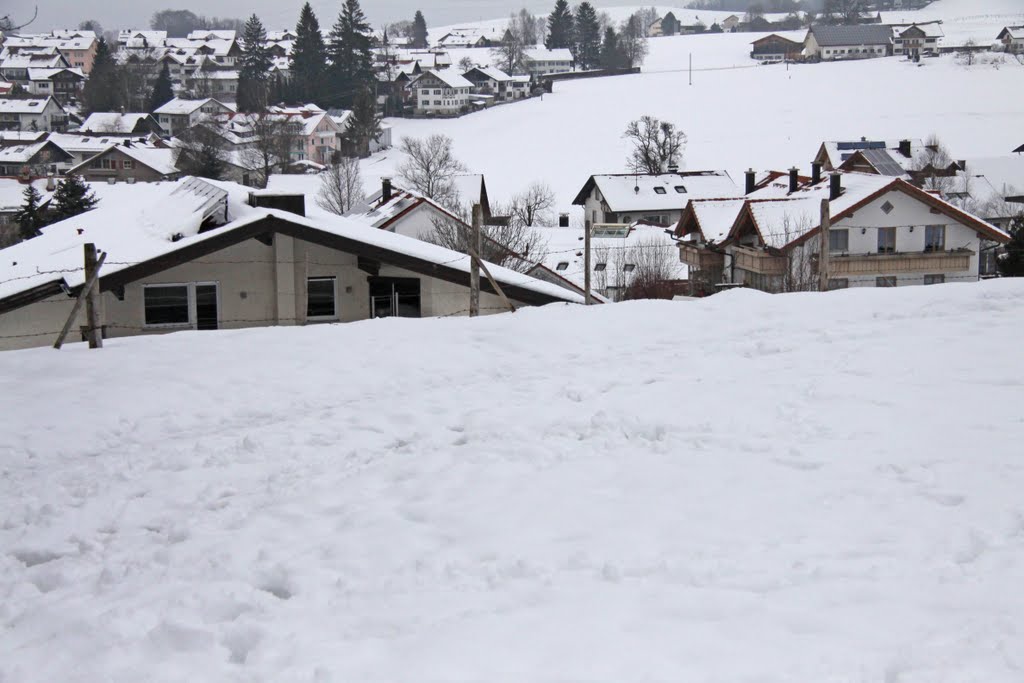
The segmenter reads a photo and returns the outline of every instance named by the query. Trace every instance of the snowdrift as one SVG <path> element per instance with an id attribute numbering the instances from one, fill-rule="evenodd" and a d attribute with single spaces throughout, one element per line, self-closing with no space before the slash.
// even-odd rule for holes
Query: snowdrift
<path id="1" fill-rule="evenodd" d="M 390 320 L 306 328 L 187 333 L 110 341 L 103 351 L 45 349 L 0 353 L 0 681 L 489 681 L 956 682 L 1019 683 L 1024 664 L 1020 615 L 1024 614 L 1024 497 L 1021 334 L 1024 330 L 1024 282 L 998 281 L 977 284 L 776 296 L 736 290 L 699 302 L 650 302 L 590 308 L 555 306 L 480 319 Z"/>

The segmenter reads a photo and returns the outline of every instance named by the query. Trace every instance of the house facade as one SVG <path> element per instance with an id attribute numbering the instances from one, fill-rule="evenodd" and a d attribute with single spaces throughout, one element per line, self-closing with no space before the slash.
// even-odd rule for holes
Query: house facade
<path id="1" fill-rule="evenodd" d="M 86 180 L 92 182 L 124 182 L 129 183 L 174 180 L 181 176 L 175 164 L 176 150 L 167 148 L 136 147 L 129 139 L 119 144 L 112 145 L 105 150 L 70 169 L 67 173 L 80 175 Z"/>
<path id="2" fill-rule="evenodd" d="M 69 314 L 84 279 L 79 268 L 83 243 L 95 241 L 110 256 L 100 275 L 100 316 L 105 337 L 163 334 L 180 330 L 205 330 L 347 322 L 387 316 L 422 317 L 462 314 L 468 307 L 469 257 L 452 251 L 366 226 L 341 217 L 305 218 L 303 196 L 257 193 L 246 196 L 243 187 L 188 178 L 177 183 L 138 187 L 147 196 L 138 221 L 112 221 L 102 205 L 80 216 L 45 228 L 42 235 L 4 250 L 0 270 L 0 329 L 20 337 L 3 339 L 3 349 L 51 344 Z M 511 301 L 519 306 L 582 301 L 574 292 L 492 265 L 490 271 Z M 482 284 L 481 312 L 508 310 L 489 284 Z M 75 321 L 76 330 L 85 325 L 84 317 Z"/>
<path id="3" fill-rule="evenodd" d="M 50 96 L 45 98 L 31 99 L 0 99 L 0 129 L 16 131 L 60 131 L 66 129 L 68 122 L 68 116 L 61 104 L 54 97 Z"/>
<path id="4" fill-rule="evenodd" d="M 889 55 L 892 48 L 892 31 L 888 26 L 872 24 L 863 24 L 848 26 L 814 25 L 809 29 L 804 41 L 804 58 L 825 61 L 833 61 L 882 57 Z"/>
<path id="5" fill-rule="evenodd" d="M 76 101 L 80 98 L 85 78 L 80 68 L 70 68 L 42 69 L 30 68 L 28 72 L 28 92 L 33 95 L 41 97 L 52 96 L 63 106 Z"/>
<path id="6" fill-rule="evenodd" d="M 153 113 L 162 128 L 171 136 L 176 136 L 180 135 L 200 122 L 205 117 L 233 113 L 232 109 L 223 103 L 213 98 L 190 100 L 176 98 L 156 109 Z"/>
<path id="7" fill-rule="evenodd" d="M 928 56 L 934 56 L 939 54 L 939 43 L 944 34 L 941 28 L 941 23 L 937 21 L 906 26 L 897 25 L 893 26 L 893 55 L 902 56 L 912 59 Z"/>
<path id="8" fill-rule="evenodd" d="M 417 114 L 429 116 L 454 116 L 464 112 L 468 106 L 470 93 L 474 85 L 463 77 L 448 70 L 425 72 L 411 82 L 408 87 L 414 94 L 415 110 Z"/>
<path id="9" fill-rule="evenodd" d="M 72 156 L 50 140 L 45 140 L 40 142 L 0 148 L 0 176 L 7 177 L 26 177 L 31 178 L 44 177 L 48 174 L 56 174 L 61 172 L 66 164 L 71 161 Z"/>
<path id="10" fill-rule="evenodd" d="M 571 51 L 566 49 L 530 48 L 524 51 L 523 64 L 528 74 L 535 79 L 541 76 L 550 74 L 570 72 L 574 70 L 575 62 Z"/>
<path id="11" fill-rule="evenodd" d="M 997 37 L 997 41 L 1003 46 L 1004 51 L 1013 54 L 1024 53 L 1024 26 L 1009 26 L 1003 28 Z"/>
<path id="12" fill-rule="evenodd" d="M 526 76 L 512 76 L 494 67 L 476 67 L 466 72 L 463 77 L 473 84 L 472 94 L 491 96 L 495 102 L 503 102 L 526 98 L 530 95 L 530 78 Z"/>
<path id="13" fill-rule="evenodd" d="M 751 58 L 763 63 L 772 63 L 795 60 L 800 58 L 804 45 L 797 41 L 790 40 L 776 34 L 771 34 L 752 42 Z"/>

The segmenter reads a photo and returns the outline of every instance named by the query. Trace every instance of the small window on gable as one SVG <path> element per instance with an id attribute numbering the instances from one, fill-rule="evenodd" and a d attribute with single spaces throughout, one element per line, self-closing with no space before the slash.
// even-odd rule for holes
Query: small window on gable
<path id="1" fill-rule="evenodd" d="M 654 188 L 654 192 L 657 194 L 662 195 L 666 194 L 666 189 L 663 187 L 658 186 Z"/>
<path id="2" fill-rule="evenodd" d="M 674 187 L 674 188 L 676 192 L 682 194 L 687 192 L 687 190 L 685 186 L 681 185 L 678 185 Z"/>
<path id="3" fill-rule="evenodd" d="M 568 266 L 568 262 L 559 262 L 556 267 L 557 272 L 558 271 L 562 271 L 566 270 Z"/>

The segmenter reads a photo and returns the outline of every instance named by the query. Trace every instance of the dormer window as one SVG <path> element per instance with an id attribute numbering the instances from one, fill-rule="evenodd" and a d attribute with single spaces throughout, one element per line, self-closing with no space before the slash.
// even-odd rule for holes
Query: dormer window
<path id="1" fill-rule="evenodd" d="M 676 193 L 682 194 L 687 192 L 687 190 L 685 186 L 681 185 L 678 185 L 674 187 Z"/>
<path id="2" fill-rule="evenodd" d="M 557 272 L 558 271 L 562 271 L 566 270 L 568 266 L 568 262 L 559 262 L 556 267 Z"/>
<path id="3" fill-rule="evenodd" d="M 658 187 L 654 187 L 654 192 L 657 194 L 661 195 L 665 195 L 667 190 L 663 187 L 659 186 Z"/>

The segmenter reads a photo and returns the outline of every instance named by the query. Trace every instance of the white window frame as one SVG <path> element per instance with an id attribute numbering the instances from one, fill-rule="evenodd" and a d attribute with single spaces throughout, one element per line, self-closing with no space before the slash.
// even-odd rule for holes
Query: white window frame
<path id="1" fill-rule="evenodd" d="M 339 320 L 339 302 L 338 278 L 334 275 L 312 275 L 307 277 L 306 282 L 306 309 L 307 313 L 306 320 L 309 322 L 330 322 Z M 314 281 L 330 280 L 333 284 L 333 292 L 334 314 L 326 316 L 308 316 L 309 304 L 309 282 Z"/>
<path id="2" fill-rule="evenodd" d="M 196 286 L 214 286 L 216 290 L 216 300 L 218 315 L 218 328 L 221 322 L 220 316 L 221 310 L 221 290 L 219 281 L 198 281 L 194 282 L 156 282 L 143 284 L 141 301 L 143 328 L 148 329 L 198 329 L 196 290 Z M 165 323 L 151 324 L 146 322 L 146 309 L 145 290 L 152 287 L 186 287 L 188 302 L 188 322 L 182 323 Z"/>

